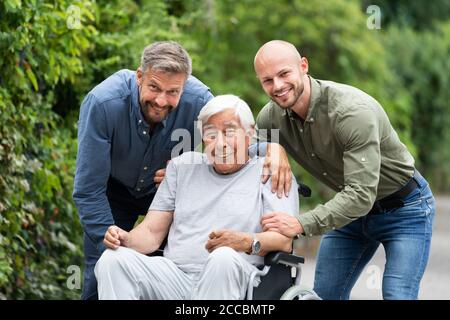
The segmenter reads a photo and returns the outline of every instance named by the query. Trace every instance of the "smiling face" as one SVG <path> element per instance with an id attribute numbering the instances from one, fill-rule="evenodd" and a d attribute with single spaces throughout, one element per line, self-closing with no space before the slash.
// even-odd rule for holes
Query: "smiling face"
<path id="1" fill-rule="evenodd" d="M 184 84 L 186 80 L 186 75 L 182 73 L 170 73 L 162 71 L 148 69 L 143 73 L 140 68 L 137 71 L 137 82 L 139 90 L 139 100 L 142 113 L 146 121 L 150 126 L 163 121 L 172 110 L 177 107 L 181 96 Z"/>
<path id="2" fill-rule="evenodd" d="M 300 56 L 296 50 L 292 45 L 281 42 L 273 41 L 263 46 L 258 52 L 255 58 L 255 71 L 265 93 L 282 108 L 291 108 L 298 104 L 304 92 L 305 86 L 304 82 L 308 71 L 308 61 Z"/>
<path id="3" fill-rule="evenodd" d="M 251 131 L 246 133 L 240 122 L 239 118 L 235 113 L 235 109 L 225 109 L 225 110 L 210 117 L 203 126 L 203 141 L 205 145 L 205 151 L 216 172 L 223 174 L 228 174 L 238 171 L 248 160 L 248 149 L 250 142 Z"/>

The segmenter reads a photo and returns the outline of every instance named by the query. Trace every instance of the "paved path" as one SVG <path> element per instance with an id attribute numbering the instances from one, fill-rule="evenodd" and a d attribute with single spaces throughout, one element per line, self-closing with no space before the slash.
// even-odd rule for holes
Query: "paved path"
<path id="1" fill-rule="evenodd" d="M 429 300 L 427 299 L 450 300 L 450 197 L 437 197 L 436 200 L 437 209 L 430 254 L 428 265 L 421 283 L 421 290 L 419 294 L 419 299 Z M 382 299 L 380 282 L 376 281 L 377 277 L 375 272 L 379 271 L 384 272 L 384 250 L 381 245 L 372 260 L 364 270 L 354 288 L 351 295 L 351 299 Z M 319 238 L 313 238 L 306 243 L 302 243 L 301 247 L 312 253 L 306 254 L 307 259 L 303 269 L 302 283 L 311 287 L 313 286 L 315 261 L 315 252 L 318 245 Z"/>

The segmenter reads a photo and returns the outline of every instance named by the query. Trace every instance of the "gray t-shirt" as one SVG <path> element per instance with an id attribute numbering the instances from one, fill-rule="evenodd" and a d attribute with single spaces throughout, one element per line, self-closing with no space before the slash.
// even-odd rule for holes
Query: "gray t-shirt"
<path id="1" fill-rule="evenodd" d="M 169 231 L 167 244 L 164 250 L 164 256 L 171 260 L 182 270 L 186 272 L 198 272 L 202 270 L 208 256 L 208 252 L 205 247 L 209 235 L 213 230 L 226 229 L 251 233 L 261 232 L 260 219 L 263 214 L 274 211 L 280 211 L 295 215 L 299 215 L 299 200 L 297 190 L 297 184 L 294 177 L 293 182 L 288 198 L 284 197 L 280 199 L 271 192 L 271 180 L 264 184 L 260 181 L 265 158 L 257 157 L 252 158 L 237 172 L 225 175 L 218 174 L 208 160 L 206 154 L 195 152 L 187 152 L 175 158 L 168 164 L 165 177 L 159 188 L 151 205 L 150 210 L 174 212 L 173 221 Z M 264 263 L 262 257 L 242 253 L 243 257 L 254 265 L 260 265 Z"/>

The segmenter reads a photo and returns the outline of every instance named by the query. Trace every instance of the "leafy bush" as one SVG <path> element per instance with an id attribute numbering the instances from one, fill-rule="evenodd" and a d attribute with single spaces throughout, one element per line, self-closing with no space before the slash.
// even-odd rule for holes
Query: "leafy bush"
<path id="1" fill-rule="evenodd" d="M 448 59 L 448 55 L 450 51 L 450 22 L 436 24 L 433 31 L 429 30 L 418 32 L 408 28 L 392 26 L 383 41 L 390 53 L 395 51 L 396 55 L 391 55 L 388 60 L 392 69 L 398 76 L 401 86 L 407 89 L 411 98 L 410 107 L 411 111 L 410 126 L 413 140 L 417 148 L 417 166 L 430 181 L 435 190 L 450 191 L 450 148 L 450 116 L 449 109 L 450 93 L 448 89 L 450 85 L 450 65 Z"/>
<path id="2" fill-rule="evenodd" d="M 0 49 L 2 53 L 0 87 L 0 257 L 0 295 L 10 298 L 49 298 L 76 297 L 78 293 L 66 289 L 66 268 L 72 264 L 80 265 L 80 226 L 71 198 L 76 145 L 74 125 L 65 123 L 52 109 L 56 102 L 53 88 L 59 84 L 69 85 L 75 83 L 77 75 L 83 72 L 82 57 L 96 31 L 89 23 L 93 20 L 91 3 L 87 1 L 78 1 L 80 22 L 87 26 L 82 29 L 69 29 L 67 23 L 70 18 L 69 1 L 56 1 L 51 4 L 33 1 L 5 1 L 0 4 Z"/>

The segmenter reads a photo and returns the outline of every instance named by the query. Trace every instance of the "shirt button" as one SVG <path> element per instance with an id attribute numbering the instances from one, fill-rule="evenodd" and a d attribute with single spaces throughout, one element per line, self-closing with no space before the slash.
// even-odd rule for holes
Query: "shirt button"
<path id="1" fill-rule="evenodd" d="M 145 181 L 142 179 L 139 181 L 142 183 Z"/>
<path id="2" fill-rule="evenodd" d="M 335 227 L 333 225 L 332 230 L 335 230 Z"/>
<path id="3" fill-rule="evenodd" d="M 143 134 L 146 135 L 146 131 L 143 131 Z"/>
<path id="4" fill-rule="evenodd" d="M 311 153 L 311 156 L 314 157 L 315 157 L 315 153 Z"/>
<path id="5" fill-rule="evenodd" d="M 361 159 L 362 162 L 365 162 L 366 160 L 365 156 L 364 158 L 363 156 Z"/>
<path id="6" fill-rule="evenodd" d="M 311 237 L 314 235 L 311 233 L 308 235 Z"/>
<path id="7" fill-rule="evenodd" d="M 300 129 L 300 132 L 303 133 L 303 129 Z"/>
<path id="8" fill-rule="evenodd" d="M 314 118 L 310 118 L 310 122 L 314 122 Z"/>
<path id="9" fill-rule="evenodd" d="M 138 192 L 142 190 L 139 188 L 136 189 Z"/>
<path id="10" fill-rule="evenodd" d="M 327 176 L 327 173 L 325 172 L 324 171 L 323 176 Z"/>
<path id="11" fill-rule="evenodd" d="M 146 165 L 143 169 L 146 171 L 148 168 Z"/>
<path id="12" fill-rule="evenodd" d="M 139 124 L 143 123 L 142 122 L 142 120 L 139 120 Z"/>

